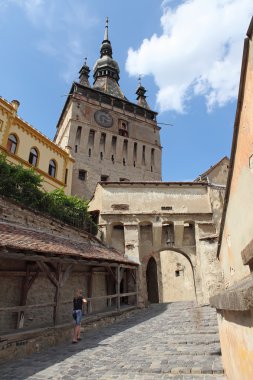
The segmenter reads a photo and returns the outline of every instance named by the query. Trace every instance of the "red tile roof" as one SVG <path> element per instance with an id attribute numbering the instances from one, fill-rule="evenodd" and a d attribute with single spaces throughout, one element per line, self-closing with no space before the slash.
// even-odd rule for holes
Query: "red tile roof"
<path id="1" fill-rule="evenodd" d="M 77 241 L 43 232 L 38 231 L 7 223 L 0 222 L 0 249 L 3 248 L 25 252 L 31 252 L 43 255 L 47 254 L 47 256 L 71 257 L 81 259 L 89 260 L 114 262 L 138 265 L 125 257 L 119 252 L 112 248 L 108 248 L 101 243 L 89 240 L 83 242 Z"/>

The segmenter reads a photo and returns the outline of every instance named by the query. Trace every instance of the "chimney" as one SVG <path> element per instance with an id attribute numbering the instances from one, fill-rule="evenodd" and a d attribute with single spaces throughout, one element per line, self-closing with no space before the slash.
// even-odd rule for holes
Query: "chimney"
<path id="1" fill-rule="evenodd" d="M 11 103 L 16 112 L 17 112 L 18 109 L 20 105 L 20 102 L 19 101 L 14 99 L 14 100 L 11 101 Z"/>

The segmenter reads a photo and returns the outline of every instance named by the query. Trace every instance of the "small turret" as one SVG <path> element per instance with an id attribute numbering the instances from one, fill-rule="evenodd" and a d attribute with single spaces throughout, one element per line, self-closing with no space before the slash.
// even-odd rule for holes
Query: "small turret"
<path id="1" fill-rule="evenodd" d="M 137 104 L 142 107 L 147 109 L 151 109 L 150 108 L 146 100 L 146 95 L 145 97 L 146 89 L 142 86 L 141 82 L 141 78 L 139 76 L 139 85 L 136 92 L 137 96 Z"/>
<path id="2" fill-rule="evenodd" d="M 85 58 L 84 63 L 79 72 L 79 83 L 85 86 L 90 87 L 89 78 L 90 69 L 89 68 L 87 65 L 87 58 Z"/>

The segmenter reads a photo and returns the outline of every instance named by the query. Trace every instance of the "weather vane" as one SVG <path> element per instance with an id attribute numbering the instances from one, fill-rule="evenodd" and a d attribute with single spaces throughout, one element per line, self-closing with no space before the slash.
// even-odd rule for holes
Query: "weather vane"
<path id="1" fill-rule="evenodd" d="M 142 75 L 140 74 L 139 73 L 138 81 L 139 87 L 142 85 L 141 80 Z"/>

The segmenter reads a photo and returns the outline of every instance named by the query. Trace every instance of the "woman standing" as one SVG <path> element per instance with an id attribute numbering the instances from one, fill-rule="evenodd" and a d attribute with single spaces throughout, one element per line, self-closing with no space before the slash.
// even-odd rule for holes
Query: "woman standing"
<path id="1" fill-rule="evenodd" d="M 77 343 L 80 339 L 81 341 L 80 334 L 81 329 L 82 313 L 82 309 L 83 303 L 87 303 L 87 301 L 82 295 L 82 290 L 80 289 L 79 288 L 76 292 L 76 294 L 73 300 L 73 317 L 75 321 L 74 334 L 73 338 L 72 343 Z"/>

